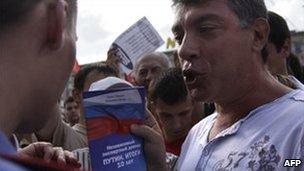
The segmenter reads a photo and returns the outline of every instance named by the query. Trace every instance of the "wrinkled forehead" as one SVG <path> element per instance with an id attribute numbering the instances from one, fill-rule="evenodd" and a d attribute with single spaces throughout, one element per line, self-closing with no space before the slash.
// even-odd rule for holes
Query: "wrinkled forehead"
<path id="1" fill-rule="evenodd" d="M 70 101 L 72 102 L 67 102 L 66 104 L 66 108 L 77 106 L 78 106 L 77 102 L 75 101 Z"/>
<path id="2" fill-rule="evenodd" d="M 139 71 L 141 69 L 150 69 L 156 67 L 166 68 L 166 65 L 164 59 L 163 61 L 160 57 L 150 56 L 148 57 L 143 59 L 139 62 L 138 67 Z"/>
<path id="3" fill-rule="evenodd" d="M 172 31 L 173 31 L 180 28 L 180 27 L 193 22 L 197 21 L 214 20 L 218 21 L 225 16 L 227 19 L 227 17 L 231 17 L 235 18 L 236 16 L 230 8 L 229 8 L 227 0 L 215 0 L 211 1 L 203 1 L 197 4 L 185 5 L 178 5 L 174 7 L 175 19 L 174 23 L 172 27 Z"/>

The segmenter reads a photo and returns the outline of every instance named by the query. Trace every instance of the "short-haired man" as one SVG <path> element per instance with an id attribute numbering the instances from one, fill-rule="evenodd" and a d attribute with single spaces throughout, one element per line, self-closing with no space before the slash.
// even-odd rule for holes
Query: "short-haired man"
<path id="1" fill-rule="evenodd" d="M 65 110 L 65 116 L 67 121 L 71 127 L 78 123 L 79 123 L 80 115 L 79 105 L 76 102 L 73 97 L 68 97 L 64 104 Z"/>
<path id="2" fill-rule="evenodd" d="M 270 28 L 270 32 L 268 40 L 267 49 L 268 55 L 267 62 L 266 62 L 269 70 L 273 75 L 277 76 L 280 81 L 288 85 L 294 84 L 294 86 L 300 88 L 304 89 L 304 86 L 300 83 L 304 80 L 304 75 L 301 67 L 299 61 L 297 66 L 291 66 L 288 64 L 288 60 L 293 60 L 297 61 L 298 59 L 291 54 L 291 41 L 290 32 L 287 24 L 283 17 L 273 12 L 269 11 L 268 14 L 268 20 Z M 291 68 L 296 67 L 298 68 Z M 299 80 L 295 79 L 298 78 Z"/>
<path id="3" fill-rule="evenodd" d="M 166 151 L 178 156 L 180 154 L 181 146 L 193 124 L 192 120 L 193 102 L 191 97 L 184 81 L 181 69 L 175 68 L 167 70 L 152 84 L 155 84 L 152 89 L 150 96 L 155 113 L 158 119 L 160 126 L 162 129 L 166 145 Z"/>
<path id="4" fill-rule="evenodd" d="M 107 77 L 112 76 L 117 77 L 117 74 L 115 70 L 111 67 L 106 64 L 101 63 L 101 64 L 88 65 L 77 72 L 74 79 L 74 88 L 72 93 L 74 99 L 79 106 L 80 112 L 80 119 L 79 124 L 77 124 L 74 128 L 79 131 L 84 130 L 81 132 L 86 131 L 84 126 L 85 124 L 84 114 L 83 101 L 82 93 L 89 90 L 90 86 L 92 83 Z"/>
<path id="5" fill-rule="evenodd" d="M 15 132 L 22 133 L 30 133 L 43 127 L 52 113 L 50 112 L 55 105 L 61 94 L 72 68 L 75 59 L 76 23 L 76 0 L 25 0 L 21 1 L 13 0 L 2 0 L 0 8 L 1 17 L 0 24 L 0 62 L 1 74 L 0 89 L 1 93 L 0 102 L 1 107 L 0 116 L 0 170 L 24 170 L 20 165 L 9 162 L 15 157 L 3 157 L 16 154 L 16 150 L 9 143 L 6 138 Z M 16 163 L 21 162 L 16 159 Z"/>
<path id="6" fill-rule="evenodd" d="M 291 48 L 291 41 L 290 32 L 288 26 L 286 22 L 282 17 L 277 14 L 273 12 L 269 11 L 268 14 L 268 20 L 270 28 L 269 39 L 267 46 L 267 51 L 269 55 L 268 54 L 267 65 L 269 70 L 272 74 L 277 75 L 275 74 L 287 75 L 288 73 L 286 60 L 290 54 Z"/>
<path id="7" fill-rule="evenodd" d="M 214 1 L 202 0 L 173 0 L 177 16 L 173 29 L 174 34 L 180 45 L 178 52 L 183 64 L 183 70 L 191 96 L 198 101 L 214 101 L 217 105 L 217 113 L 205 118 L 191 129 L 183 145 L 177 164 L 177 170 L 280 170 L 284 170 L 285 159 L 303 159 L 304 119 L 304 92 L 300 90 L 293 90 L 279 83 L 269 72 L 265 64 L 267 60 L 267 53 L 265 53 L 265 46 L 268 40 L 269 26 L 267 19 L 267 10 L 263 0 L 218 0 Z M 146 135 L 150 130 L 143 125 L 131 129 L 135 134 L 142 135 L 148 144 L 154 137 Z M 155 160 L 154 167 L 163 168 Z M 155 158 L 157 148 L 155 153 L 145 153 Z"/>

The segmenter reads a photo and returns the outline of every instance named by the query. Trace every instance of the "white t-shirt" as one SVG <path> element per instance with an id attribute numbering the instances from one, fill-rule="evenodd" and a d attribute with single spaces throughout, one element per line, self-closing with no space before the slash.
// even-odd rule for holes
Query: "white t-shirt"
<path id="1" fill-rule="evenodd" d="M 261 106 L 252 111 L 248 115 L 217 135 L 212 141 L 207 142 L 207 138 L 210 130 L 216 118 L 216 114 L 211 115 L 194 126 L 189 133 L 182 147 L 181 153 L 177 163 L 176 169 L 180 171 L 205 170 L 207 171 L 218 170 L 268 170 L 288 170 L 284 166 L 285 159 L 303 159 L 304 151 L 304 91 L 300 90 L 294 90 L 289 93 L 279 98 L 274 101 Z M 295 167 L 288 169 L 295 170 L 301 170 Z"/>
<path id="2" fill-rule="evenodd" d="M 294 83 L 298 90 L 299 89 L 304 90 L 304 85 L 298 80 L 293 76 L 290 76 L 290 78 L 293 83 L 293 85 Z"/>

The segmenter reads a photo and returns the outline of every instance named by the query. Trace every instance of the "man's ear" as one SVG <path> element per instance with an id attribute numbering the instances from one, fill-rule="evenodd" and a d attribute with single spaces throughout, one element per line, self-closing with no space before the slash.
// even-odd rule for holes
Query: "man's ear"
<path id="1" fill-rule="evenodd" d="M 259 52 L 261 51 L 268 41 L 269 31 L 270 28 L 268 23 L 266 19 L 260 18 L 259 18 L 255 20 L 251 27 L 252 27 L 253 35 L 253 49 Z"/>
<path id="2" fill-rule="evenodd" d="M 55 2 L 50 5 L 48 12 L 48 28 L 47 26 L 48 31 L 47 43 L 48 47 L 53 50 L 57 50 L 63 47 L 64 43 L 65 34 L 67 18 L 67 3 L 63 0 L 56 0 Z"/>
<path id="3" fill-rule="evenodd" d="M 290 38 L 287 38 L 284 43 L 282 47 L 281 52 L 283 56 L 283 58 L 288 58 L 290 56 L 291 48 L 291 42 Z"/>

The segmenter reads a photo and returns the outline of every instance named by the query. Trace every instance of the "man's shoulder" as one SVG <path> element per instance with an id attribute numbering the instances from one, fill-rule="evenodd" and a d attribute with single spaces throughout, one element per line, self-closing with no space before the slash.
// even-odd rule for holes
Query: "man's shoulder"
<path id="1" fill-rule="evenodd" d="M 211 127 L 214 120 L 217 114 L 216 112 L 212 114 L 203 119 L 192 127 L 189 133 L 190 134 L 195 134 L 199 132 L 202 133 L 203 131 L 204 130 L 209 129 Z"/>
<path id="2" fill-rule="evenodd" d="M 300 124 L 304 123 L 304 116 L 303 118 L 304 110 L 304 91 L 302 90 L 296 89 L 298 90 L 294 90 L 275 100 L 274 101 L 259 107 L 252 111 L 253 115 L 249 118 L 255 122 L 259 121 L 261 123 L 268 123 L 272 122 L 277 124 L 279 122 L 285 125 L 291 124 L 292 122 L 294 126 Z"/>
<path id="3" fill-rule="evenodd" d="M 71 151 L 76 149 L 81 148 L 87 147 L 87 138 L 86 136 L 81 134 L 68 125 L 62 121 L 61 121 L 56 129 L 56 130 L 53 135 L 53 140 L 52 142 L 54 145 L 63 147 L 65 150 L 69 150 Z"/>
<path id="4" fill-rule="evenodd" d="M 290 113 L 298 114 L 299 115 L 304 114 L 304 91 L 299 89 L 292 91 L 291 93 L 293 94 L 287 99 L 286 99 L 285 103 L 281 103 L 281 105 L 276 106 L 281 112 Z"/>
<path id="5" fill-rule="evenodd" d="M 296 89 L 296 93 L 292 96 L 292 100 L 293 98 L 296 102 L 297 101 L 304 103 L 304 90 L 300 89 L 298 89 L 297 91 Z"/>
<path id="6" fill-rule="evenodd" d="M 275 110 L 280 110 L 281 112 L 292 111 L 304 112 L 304 91 L 299 89 L 296 89 L 274 101 L 268 105 L 265 105 Z"/>

